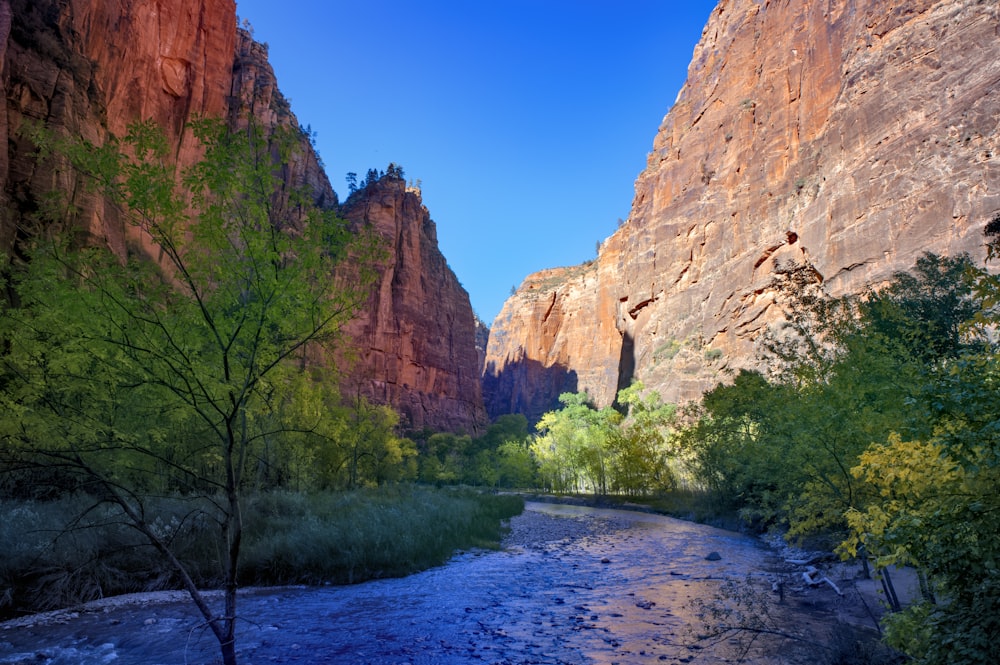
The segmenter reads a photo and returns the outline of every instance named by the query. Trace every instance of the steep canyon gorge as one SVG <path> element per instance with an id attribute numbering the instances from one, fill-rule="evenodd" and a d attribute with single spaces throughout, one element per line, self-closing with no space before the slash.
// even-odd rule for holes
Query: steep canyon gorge
<path id="1" fill-rule="evenodd" d="M 1000 11 L 995 3 L 972 0 L 833 0 L 809 3 L 765 0 L 721 0 L 712 14 L 693 55 L 686 84 L 659 128 L 644 171 L 638 176 L 630 218 L 601 245 L 597 260 L 580 266 L 545 270 L 529 276 L 505 305 L 493 326 L 486 361 L 483 392 L 491 416 L 516 409 L 534 418 L 555 405 L 560 390 L 586 391 L 599 406 L 611 403 L 618 388 L 637 378 L 669 401 L 688 401 L 727 376 L 727 370 L 755 366 L 755 345 L 766 326 L 782 317 L 775 281 L 794 266 L 804 270 L 832 296 L 856 292 L 884 281 L 895 271 L 908 270 L 924 251 L 948 255 L 964 252 L 983 260 L 982 228 L 1000 209 Z"/>
<path id="2" fill-rule="evenodd" d="M 690 64 L 687 82 L 658 130 L 644 171 L 638 176 L 630 215 L 588 264 L 540 271 L 526 278 L 493 324 L 487 345 L 466 293 L 438 249 L 435 225 L 418 192 L 399 179 L 385 178 L 340 202 L 304 132 L 300 154 L 284 175 L 289 189 L 307 186 L 320 206 L 335 207 L 351 222 L 374 224 L 390 252 L 365 308 L 350 329 L 355 365 L 344 376 L 346 390 L 397 408 L 406 428 L 477 432 L 492 417 L 517 411 L 534 420 L 555 404 L 559 392 L 586 390 L 598 405 L 610 404 L 618 388 L 637 378 L 672 402 L 692 399 L 735 369 L 755 366 L 755 347 L 765 327 L 782 316 L 774 281 L 792 266 L 800 266 L 832 295 L 859 291 L 911 266 L 923 251 L 983 257 L 981 229 L 1000 208 L 998 137 L 1000 121 L 1000 9 L 984 0 L 835 0 L 805 4 L 774 0 L 721 0 L 708 21 Z M 197 115 L 225 117 L 234 126 L 250 118 L 266 127 L 299 127 L 267 61 L 267 49 L 237 25 L 234 0 L 0 0 L 0 71 L 6 96 L 0 108 L 0 132 L 8 148 L 0 153 L 0 251 L 15 254 L 33 232 L 31 217 L 52 189 L 72 193 L 78 225 L 119 253 L 153 249 L 109 204 L 87 192 L 76 175 L 56 164 L 40 162 L 21 129 L 31 121 L 99 143 L 139 119 L 151 119 L 165 128 L 179 168 L 197 161 L 200 151 L 187 123 Z"/>
<path id="3" fill-rule="evenodd" d="M 35 147 L 21 132 L 28 122 L 42 123 L 50 129 L 101 144 L 111 136 L 123 136 L 130 122 L 149 119 L 164 128 L 178 170 L 195 163 L 202 153 L 188 123 L 197 116 L 222 117 L 234 127 L 252 121 L 265 128 L 300 128 L 267 60 L 267 48 L 238 27 L 234 0 L 0 0 L 0 71 L 6 96 L 0 111 L 0 135 L 7 149 L 0 153 L 0 251 L 14 255 L 35 232 L 33 216 L 51 190 L 70 194 L 76 212 L 73 221 L 94 242 L 105 243 L 118 253 L 143 252 L 156 260 L 151 242 L 123 220 L 112 204 L 88 192 L 79 176 L 55 160 L 39 161 Z M 369 300 L 352 325 L 348 344 L 355 361 L 343 379 L 345 391 L 396 408 L 404 428 L 476 432 L 486 421 L 479 384 L 480 361 L 475 343 L 475 319 L 468 297 L 438 249 L 435 227 L 418 193 L 391 179 L 383 179 L 355 194 L 338 210 L 348 221 L 372 223 L 385 241 L 389 253 Z M 319 207 L 341 206 L 304 131 L 299 151 L 281 175 L 288 192 L 306 186 Z"/>

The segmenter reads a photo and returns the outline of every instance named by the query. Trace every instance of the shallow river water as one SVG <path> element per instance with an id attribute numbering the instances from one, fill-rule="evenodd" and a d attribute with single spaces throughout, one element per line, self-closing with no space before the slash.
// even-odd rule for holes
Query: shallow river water
<path id="1" fill-rule="evenodd" d="M 241 663 L 516 664 L 725 663 L 724 654 L 692 646 L 686 626 L 691 620 L 690 599 L 710 592 L 720 579 L 742 578 L 747 572 L 766 569 L 773 555 L 752 539 L 735 533 L 651 514 L 529 502 L 526 510 L 587 524 L 580 537 L 540 537 L 493 552 L 464 552 L 443 566 L 403 578 L 374 581 L 347 587 L 300 588 L 254 591 L 241 596 L 239 610 L 243 623 L 238 643 Z M 0 664 L 45 663 L 53 665 L 217 663 L 219 650 L 211 633 L 201 627 L 190 601 L 119 606 L 65 614 L 58 620 L 30 625 L 0 623 Z M 721 560 L 706 560 L 710 552 L 719 552 Z"/>

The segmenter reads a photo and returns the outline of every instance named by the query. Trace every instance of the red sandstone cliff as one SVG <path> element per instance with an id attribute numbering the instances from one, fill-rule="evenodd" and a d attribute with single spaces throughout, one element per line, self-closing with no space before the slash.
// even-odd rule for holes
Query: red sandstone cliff
<path id="1" fill-rule="evenodd" d="M 200 151 L 187 123 L 196 115 L 224 117 L 235 126 L 251 118 L 264 128 L 299 126 L 280 92 L 264 48 L 236 26 L 235 0 L 0 0 L 0 73 L 6 100 L 0 107 L 0 138 L 7 149 L 0 152 L 0 251 L 17 253 L 19 242 L 33 233 L 30 217 L 48 191 L 73 192 L 79 225 L 120 253 L 146 242 L 118 218 L 113 207 L 86 192 L 76 177 L 56 163 L 38 163 L 32 146 L 18 132 L 28 120 L 100 143 L 110 135 L 122 135 L 130 121 L 152 119 L 165 129 L 179 167 L 198 160 Z M 396 207 L 401 216 L 371 214 L 385 232 L 392 261 L 363 319 L 364 333 L 355 338 L 360 356 L 373 364 L 362 371 L 384 389 L 372 391 L 371 396 L 402 411 L 409 421 L 420 426 L 475 431 L 483 422 L 472 312 L 467 295 L 438 253 L 433 224 L 417 198 L 400 190 Z M 336 206 L 338 200 L 306 136 L 301 150 L 283 175 L 289 189 L 308 185 L 320 206 Z M 398 349 L 385 341 L 403 335 L 406 341 Z M 456 326 L 447 340 L 443 326 L 452 321 Z"/>
<path id="2" fill-rule="evenodd" d="M 191 115 L 225 116 L 237 32 L 234 0 L 195 0 L 172 3 L 132 0 L 85 1 L 49 0 L 0 0 L 0 69 L 6 100 L 0 111 L 0 136 L 7 148 L 0 160 L 0 211 L 0 247 L 5 252 L 14 249 L 18 235 L 27 233 L 24 222 L 47 191 L 76 192 L 74 202 L 81 211 L 79 223 L 121 253 L 125 248 L 126 228 L 103 201 L 86 195 L 76 179 L 64 169 L 36 162 L 33 147 L 18 134 L 25 121 L 42 122 L 54 129 L 101 142 L 111 133 L 122 135 L 129 121 L 151 118 L 166 129 L 180 164 L 196 159 L 194 138 L 183 128 Z"/>
<path id="3" fill-rule="evenodd" d="M 476 321 L 468 296 L 438 248 L 435 225 L 417 190 L 407 188 L 401 177 L 386 176 L 354 193 L 343 206 L 344 218 L 355 223 L 370 223 L 391 249 L 368 303 L 349 328 L 361 358 L 348 381 L 374 402 L 395 405 L 407 429 L 433 429 L 477 433 L 487 424 L 480 386 L 480 364 L 476 347 Z"/>
<path id="4" fill-rule="evenodd" d="M 835 0 L 803 3 L 751 0 L 722 0 L 711 16 L 690 65 L 687 83 L 660 127 L 643 173 L 638 177 L 630 220 L 604 243 L 594 267 L 532 274 L 505 306 L 493 327 L 483 385 L 491 414 L 552 401 L 554 394 L 539 395 L 533 378 L 552 369 L 569 374 L 602 405 L 610 402 L 618 385 L 636 377 L 671 400 L 691 399 L 724 376 L 723 369 L 753 365 L 755 338 L 777 314 L 771 284 L 780 263 L 810 263 L 831 294 L 854 292 L 907 268 L 925 251 L 982 257 L 981 229 L 1000 208 L 1000 12 L 996 4 L 970 0 Z"/>

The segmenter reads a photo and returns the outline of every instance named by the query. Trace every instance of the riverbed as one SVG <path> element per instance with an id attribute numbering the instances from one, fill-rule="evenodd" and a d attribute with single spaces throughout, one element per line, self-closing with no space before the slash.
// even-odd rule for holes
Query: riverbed
<path id="1" fill-rule="evenodd" d="M 241 625 L 238 644 L 241 663 L 369 663 L 396 665 L 489 663 L 497 665 L 546 664 L 732 663 L 744 646 L 738 634 L 715 642 L 706 638 L 696 602 L 712 599 L 724 582 L 748 586 L 763 597 L 781 575 L 779 558 L 757 540 L 741 534 L 651 514 L 529 502 L 524 515 L 513 519 L 511 533 L 500 551 L 461 552 L 443 566 L 403 578 L 380 580 L 349 586 L 249 590 L 239 598 Z M 0 664 L 98 665 L 105 664 L 181 665 L 218 662 L 218 647 L 189 602 L 156 596 L 132 604 L 126 599 L 0 625 Z M 781 642 L 760 639 L 749 654 L 758 664 L 797 662 Z"/>

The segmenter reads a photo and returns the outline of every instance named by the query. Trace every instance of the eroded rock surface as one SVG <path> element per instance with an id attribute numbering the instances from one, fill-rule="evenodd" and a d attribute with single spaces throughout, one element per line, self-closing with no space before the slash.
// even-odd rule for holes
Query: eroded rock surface
<path id="1" fill-rule="evenodd" d="M 51 190 L 69 193 L 78 215 L 73 222 L 95 242 L 103 242 L 123 256 L 127 251 L 145 251 L 154 261 L 158 253 L 146 237 L 123 221 L 115 208 L 88 191 L 81 178 L 57 158 L 41 161 L 22 131 L 28 123 L 40 123 L 57 132 L 82 137 L 98 144 L 125 133 L 129 122 L 149 119 L 163 127 L 178 169 L 195 163 L 202 154 L 189 122 L 197 116 L 226 118 L 235 128 L 252 121 L 265 130 L 281 127 L 297 130 L 299 126 L 267 60 L 267 48 L 237 26 L 234 0 L 0 0 L 0 69 L 6 100 L 0 107 L 0 137 L 7 149 L 0 152 L 0 252 L 17 253 L 23 241 L 37 231 L 31 218 Z M 387 189 L 378 198 L 392 201 L 377 214 L 391 257 L 376 294 L 352 343 L 368 365 L 355 371 L 369 377 L 367 396 L 397 408 L 413 426 L 473 431 L 484 421 L 472 310 L 466 294 L 440 254 L 430 218 L 416 195 Z M 282 175 L 287 191 L 309 187 L 318 206 L 335 207 L 339 200 L 304 132 L 301 147 Z"/>
<path id="2" fill-rule="evenodd" d="M 779 317 L 772 281 L 783 265 L 806 264 L 832 295 L 855 292 L 909 268 L 923 252 L 982 255 L 981 229 L 1000 208 L 1000 47 L 998 6 L 973 0 L 868 0 L 797 3 L 722 0 L 711 16 L 693 56 L 686 84 L 662 123 L 641 175 L 628 222 L 604 242 L 595 266 L 539 272 L 527 279 L 493 324 L 484 380 L 491 413 L 502 407 L 527 413 L 558 395 L 533 393 L 530 380 L 507 380 L 529 366 L 541 375 L 553 368 L 576 376 L 577 390 L 586 390 L 600 406 L 610 403 L 617 387 L 636 377 L 671 401 L 692 399 L 726 375 L 724 370 L 755 365 L 754 343 L 765 326 Z"/>
<path id="3" fill-rule="evenodd" d="M 349 329 L 361 358 L 349 381 L 360 388 L 362 394 L 377 403 L 395 405 L 407 429 L 431 429 L 477 433 L 487 424 L 479 379 L 481 365 L 476 345 L 477 326 L 468 295 L 442 255 L 437 244 L 436 227 L 417 190 L 408 188 L 402 178 L 386 177 L 350 196 L 343 209 L 346 220 L 372 224 L 391 250 L 369 300 Z"/>

